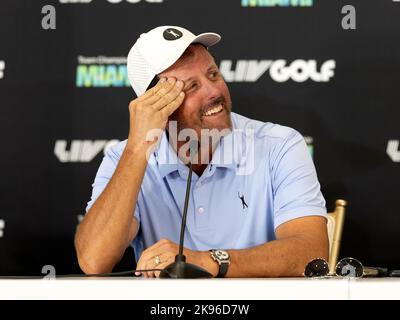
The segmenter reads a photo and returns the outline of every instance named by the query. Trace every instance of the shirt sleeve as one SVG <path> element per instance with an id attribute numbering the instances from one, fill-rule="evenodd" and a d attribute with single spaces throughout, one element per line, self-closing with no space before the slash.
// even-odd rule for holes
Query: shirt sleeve
<path id="1" fill-rule="evenodd" d="M 281 143 L 276 144 L 273 154 L 272 181 L 274 197 L 274 228 L 290 220 L 306 216 L 327 216 L 325 204 L 325 200 L 321 192 L 314 164 L 304 139 L 301 134 L 292 129 L 290 133 Z"/>
<path id="2" fill-rule="evenodd" d="M 91 198 L 86 207 L 86 214 L 94 203 L 104 190 L 111 179 L 114 173 L 120 159 L 120 154 L 118 151 L 119 144 L 115 146 L 108 148 L 99 167 L 92 186 L 92 193 Z M 134 216 L 140 224 L 140 215 L 138 203 L 136 203 L 136 207 L 135 209 Z"/>

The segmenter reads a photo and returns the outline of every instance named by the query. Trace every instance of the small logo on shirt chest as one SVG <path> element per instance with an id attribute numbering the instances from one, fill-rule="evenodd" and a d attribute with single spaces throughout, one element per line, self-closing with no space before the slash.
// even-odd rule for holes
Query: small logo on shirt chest
<path id="1" fill-rule="evenodd" d="M 248 204 L 246 202 L 243 194 L 240 194 L 238 191 L 238 197 L 241 201 L 241 203 L 244 211 L 246 208 L 248 208 Z"/>

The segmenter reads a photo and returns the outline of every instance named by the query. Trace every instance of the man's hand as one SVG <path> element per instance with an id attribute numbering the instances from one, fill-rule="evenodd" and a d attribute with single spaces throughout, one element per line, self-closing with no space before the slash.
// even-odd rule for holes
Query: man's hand
<path id="1" fill-rule="evenodd" d="M 128 146 L 131 146 L 135 148 L 140 148 L 144 146 L 152 146 L 157 140 L 148 141 L 147 136 L 151 130 L 157 129 L 160 130 L 164 130 L 166 126 L 169 117 L 183 102 L 185 95 L 183 91 L 183 82 L 172 77 L 168 78 L 161 78 L 155 87 L 151 88 L 138 98 L 130 102 L 129 106 L 130 116 L 130 130 L 128 138 Z"/>
<path id="2" fill-rule="evenodd" d="M 178 253 L 179 249 L 179 245 L 167 239 L 162 239 L 144 251 L 143 252 L 137 264 L 137 270 L 156 269 L 163 269 L 175 261 L 175 257 Z M 213 261 L 208 251 L 195 251 L 184 248 L 183 254 L 186 256 L 186 261 L 201 267 L 208 271 L 215 277 L 218 272 L 218 267 L 217 263 Z M 160 273 L 159 271 L 154 272 L 151 271 L 143 273 L 145 277 L 159 277 Z M 156 265 L 156 257 L 158 256 L 161 262 Z M 135 273 L 138 275 L 141 273 Z"/>

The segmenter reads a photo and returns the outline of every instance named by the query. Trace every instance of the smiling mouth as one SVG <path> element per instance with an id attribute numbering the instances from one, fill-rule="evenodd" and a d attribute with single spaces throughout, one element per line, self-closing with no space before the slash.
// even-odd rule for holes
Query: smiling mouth
<path id="1" fill-rule="evenodd" d="M 219 113 L 223 110 L 223 108 L 222 104 L 220 104 L 208 110 L 202 114 L 203 117 L 207 117 L 215 115 Z"/>

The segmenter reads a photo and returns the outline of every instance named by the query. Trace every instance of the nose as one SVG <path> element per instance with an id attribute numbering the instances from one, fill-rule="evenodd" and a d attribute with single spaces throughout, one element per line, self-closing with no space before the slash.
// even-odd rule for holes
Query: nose
<path id="1" fill-rule="evenodd" d="M 204 79 L 202 87 L 203 87 L 205 101 L 208 102 L 209 102 L 218 97 L 221 95 L 221 91 L 218 85 L 214 82 L 208 79 Z"/>

